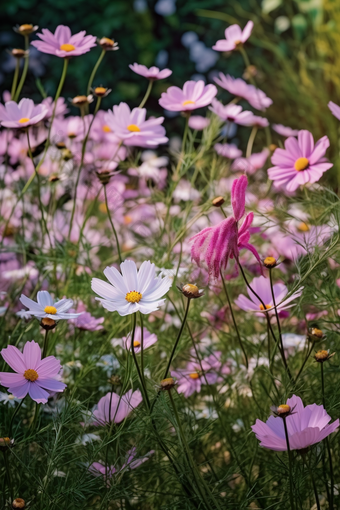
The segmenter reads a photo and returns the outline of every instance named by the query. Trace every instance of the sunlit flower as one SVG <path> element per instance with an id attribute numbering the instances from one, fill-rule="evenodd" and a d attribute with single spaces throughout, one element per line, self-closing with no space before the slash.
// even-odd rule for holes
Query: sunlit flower
<path id="1" fill-rule="evenodd" d="M 146 66 L 135 63 L 133 65 L 129 65 L 130 69 L 137 74 L 142 76 L 150 80 L 159 80 L 164 79 L 168 77 L 172 74 L 172 70 L 168 69 L 159 70 L 159 68 L 154 66 L 147 68 Z"/>
<path id="2" fill-rule="evenodd" d="M 57 56 L 63 58 L 68 58 L 81 55 L 87 53 L 92 47 L 96 46 L 96 37 L 91 35 L 85 36 L 86 31 L 82 31 L 72 36 L 69 26 L 59 25 L 56 29 L 54 34 L 47 29 L 42 29 L 42 33 L 38 33 L 37 36 L 42 40 L 38 41 L 33 41 L 31 44 L 39 51 Z"/>
<path id="3" fill-rule="evenodd" d="M 28 308 L 27 313 L 38 318 L 49 318 L 54 320 L 67 319 L 76 319 L 81 313 L 66 313 L 73 307 L 73 300 L 69 299 L 62 299 L 56 302 L 47 291 L 39 291 L 37 294 L 37 302 L 36 302 L 22 294 L 20 298 L 21 303 Z"/>
<path id="4" fill-rule="evenodd" d="M 324 156 L 330 144 L 327 136 L 322 137 L 315 145 L 312 134 L 306 130 L 301 130 L 298 135 L 298 139 L 291 137 L 285 140 L 285 149 L 277 148 L 272 156 L 271 161 L 274 166 L 268 169 L 268 178 L 274 181 L 274 185 L 278 188 L 284 188 L 289 192 L 293 192 L 301 185 L 309 183 L 315 183 L 321 178 L 322 174 L 333 166 Z"/>
<path id="5" fill-rule="evenodd" d="M 240 78 L 235 78 L 229 75 L 224 75 L 223 73 L 219 73 L 219 78 L 214 78 L 215 82 L 233 95 L 247 100 L 251 106 L 259 110 L 263 110 L 267 108 L 271 105 L 273 101 L 261 90 L 252 85 L 248 84 Z"/>
<path id="6" fill-rule="evenodd" d="M 98 403 L 97 408 L 93 413 L 94 419 L 93 425 L 102 425 L 109 424 L 112 422 L 119 423 L 125 419 L 142 401 L 142 396 L 139 390 L 134 391 L 130 390 L 124 395 L 119 395 L 113 392 L 110 392 L 100 399 Z"/>
<path id="7" fill-rule="evenodd" d="M 114 267 L 108 267 L 103 271 L 110 283 L 101 280 L 96 278 L 92 278 L 92 290 L 102 298 L 97 298 L 108 311 L 117 311 L 122 317 L 139 311 L 143 314 L 148 314 L 158 309 L 166 300 L 161 298 L 168 292 L 172 284 L 171 279 L 167 278 L 156 277 L 155 270 L 155 265 L 149 261 L 144 261 L 141 266 L 138 272 L 135 263 L 130 260 L 126 260 L 120 265 L 121 273 Z"/>
<path id="8" fill-rule="evenodd" d="M 157 342 L 157 335 L 150 333 L 144 326 L 143 331 L 143 350 L 147 349 L 153 345 Z M 140 353 L 142 349 L 142 338 L 141 331 L 142 333 L 141 327 L 137 326 L 135 330 L 134 340 L 133 345 L 134 343 L 134 350 L 136 354 Z M 128 337 L 123 337 L 123 341 L 124 347 L 128 350 L 132 350 L 131 345 L 131 333 Z"/>
<path id="9" fill-rule="evenodd" d="M 293 450 L 301 450 L 306 448 L 321 441 L 333 432 L 339 427 L 339 418 L 329 425 L 331 418 L 327 413 L 323 406 L 315 404 L 304 407 L 301 398 L 294 395 L 287 400 L 287 405 L 294 410 L 290 415 L 285 418 L 287 425 L 290 449 Z M 260 442 L 260 446 L 276 451 L 287 451 L 287 444 L 283 420 L 281 417 L 271 416 L 265 423 L 258 419 L 255 424 L 251 427 L 257 438 Z"/>
<path id="10" fill-rule="evenodd" d="M 173 86 L 169 87 L 166 92 L 162 93 L 159 103 L 161 106 L 167 110 L 174 111 L 190 111 L 209 105 L 217 93 L 217 89 L 213 84 L 205 85 L 203 80 L 196 81 L 188 81 L 184 84 L 183 89 Z"/>
<path id="11" fill-rule="evenodd" d="M 231 51 L 235 49 L 247 41 L 251 34 L 254 25 L 252 21 L 248 21 L 244 29 L 242 30 L 239 25 L 235 24 L 228 27 L 225 31 L 225 39 L 219 40 L 216 43 L 212 48 L 213 50 L 218 51 L 224 52 Z"/>
<path id="12" fill-rule="evenodd" d="M 32 340 L 31 342 L 26 342 L 22 353 L 14 346 L 10 345 L 6 348 L 2 349 L 1 354 L 6 363 L 17 373 L 0 372 L 0 384 L 8 388 L 9 392 L 19 399 L 24 398 L 28 393 L 30 397 L 38 403 L 46 403 L 50 395 L 50 392 L 63 392 L 67 384 L 61 383 L 59 374 L 61 370 L 60 362 L 55 357 L 51 356 L 41 359 L 41 350 L 39 344 Z"/>
<path id="13" fill-rule="evenodd" d="M 24 128 L 38 123 L 45 118 L 48 112 L 47 106 L 43 104 L 35 105 L 32 99 L 24 98 L 17 104 L 15 101 L 8 101 L 5 105 L 0 104 L 0 122 L 3 127 L 12 128 Z"/>

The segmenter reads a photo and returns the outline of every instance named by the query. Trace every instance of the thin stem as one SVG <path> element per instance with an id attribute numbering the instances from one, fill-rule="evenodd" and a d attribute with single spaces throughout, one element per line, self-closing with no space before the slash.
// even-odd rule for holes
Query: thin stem
<path id="1" fill-rule="evenodd" d="M 16 61 L 15 71 L 14 72 L 12 85 L 11 92 L 11 100 L 14 100 L 15 93 L 17 85 L 21 59 L 17 58 Z"/>
<path id="2" fill-rule="evenodd" d="M 11 504 L 13 500 L 13 488 L 11 480 L 11 476 L 10 469 L 7 456 L 8 455 L 8 451 L 3 451 L 4 460 L 7 478 L 8 485 L 10 493 L 11 499 Z"/>
<path id="3" fill-rule="evenodd" d="M 87 88 L 87 95 L 89 95 L 92 84 L 97 71 L 103 59 L 106 52 L 106 51 L 107 50 L 103 49 L 94 67 L 90 76 L 90 77 Z"/>
<path id="4" fill-rule="evenodd" d="M 303 363 L 295 379 L 294 383 L 296 384 L 300 376 L 307 361 L 314 347 L 315 343 L 315 341 L 313 341 L 310 350 L 308 351 Z"/>
<path id="5" fill-rule="evenodd" d="M 145 400 L 148 410 L 150 410 L 150 403 L 144 381 L 137 359 L 134 347 L 135 330 L 136 328 L 137 316 L 135 312 L 133 315 L 133 326 L 131 338 L 131 347 L 133 359 L 135 364 L 138 376 L 141 386 L 144 400 Z"/>
<path id="6" fill-rule="evenodd" d="M 30 36 L 26 35 L 24 36 L 25 40 L 25 48 L 26 54 L 24 58 L 25 59 L 24 64 L 24 66 L 20 81 L 15 93 L 14 98 L 12 94 L 11 96 L 15 102 L 17 102 L 19 97 L 26 78 L 29 64 L 29 51 L 28 53 L 29 47 L 29 37 Z"/>
<path id="7" fill-rule="evenodd" d="M 320 363 L 321 369 L 321 377 L 322 395 L 322 400 L 323 406 L 325 409 L 325 395 L 324 378 L 324 371 L 323 362 Z"/>
<path id="8" fill-rule="evenodd" d="M 308 470 L 310 478 L 311 479 L 315 497 L 316 502 L 317 510 L 321 510 L 319 498 L 315 481 L 312 470 L 309 464 L 305 458 L 305 464 Z"/>
<path id="9" fill-rule="evenodd" d="M 154 80 L 150 79 L 152 80 L 149 80 L 148 88 L 147 89 L 144 97 L 139 106 L 139 108 L 143 108 L 146 102 L 149 97 L 153 86 Z"/>
<path id="10" fill-rule="evenodd" d="M 283 417 L 284 428 L 286 440 L 288 454 L 289 466 L 289 474 L 290 494 L 290 500 L 291 510 L 294 510 L 293 486 L 292 465 L 292 460 L 290 447 L 289 438 L 286 420 L 286 417 Z"/>
<path id="11" fill-rule="evenodd" d="M 105 203 L 106 208 L 109 221 L 115 238 L 117 249 L 119 262 L 120 264 L 122 263 L 122 259 L 119 242 L 118 236 L 115 228 L 112 219 L 109 207 L 108 208 L 108 203 L 106 186 L 104 183 L 103 187 L 104 191 Z"/>
<path id="12" fill-rule="evenodd" d="M 141 326 L 141 370 L 143 378 L 144 382 L 145 381 L 144 376 L 144 339 L 143 322 L 143 318 L 141 313 L 139 313 Z"/>
<path id="13" fill-rule="evenodd" d="M 257 126 L 253 126 L 248 142 L 246 152 L 246 157 L 248 158 L 251 156 L 254 142 L 258 129 L 258 127 Z"/>
<path id="14" fill-rule="evenodd" d="M 12 436 L 12 432 L 14 420 L 20 409 L 25 399 L 25 396 L 20 402 L 13 413 L 10 424 L 9 429 L 9 437 L 11 440 Z"/>
<path id="15" fill-rule="evenodd" d="M 285 367 L 287 367 L 287 362 L 285 356 L 282 337 L 282 331 L 277 308 L 275 298 L 273 282 L 272 275 L 272 268 L 269 268 L 270 284 L 273 303 L 278 330 L 279 336 L 280 347 Z"/>
<path id="16" fill-rule="evenodd" d="M 42 357 L 43 359 L 46 355 L 48 350 L 48 334 L 49 332 L 46 328 L 44 341 L 43 348 Z"/>
<path id="17" fill-rule="evenodd" d="M 330 469 L 330 480 L 331 484 L 329 498 L 329 506 L 330 510 L 333 510 L 334 488 L 334 478 L 333 465 L 331 452 L 329 443 L 329 439 L 327 436 L 326 440 L 326 444 L 329 461 Z M 324 365 L 321 361 L 320 366 L 321 364 L 321 376 L 322 396 L 322 400 L 324 408 L 326 408 L 325 397 L 324 371 Z M 327 483 L 327 478 L 326 480 L 326 485 Z"/>
<path id="18" fill-rule="evenodd" d="M 247 370 L 249 365 L 248 360 L 247 354 L 241 338 L 241 337 L 237 324 L 232 307 L 232 306 L 230 298 L 225 281 L 223 277 L 222 271 L 220 271 L 220 274 L 224 290 L 228 303 L 232 318 L 232 319 L 239 343 L 245 359 L 245 363 Z"/>

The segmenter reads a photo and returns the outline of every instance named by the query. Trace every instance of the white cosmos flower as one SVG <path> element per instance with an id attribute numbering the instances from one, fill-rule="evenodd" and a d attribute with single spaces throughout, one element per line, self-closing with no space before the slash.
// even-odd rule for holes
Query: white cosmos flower
<path id="1" fill-rule="evenodd" d="M 155 265 L 149 261 L 144 261 L 141 266 L 138 272 L 135 263 L 130 260 L 126 260 L 120 265 L 121 273 L 113 267 L 108 267 L 104 270 L 104 274 L 110 283 L 101 280 L 96 278 L 92 278 L 92 290 L 102 298 L 97 298 L 108 311 L 117 311 L 122 317 L 139 311 L 143 314 L 148 314 L 158 309 L 164 303 L 165 299 L 161 299 L 168 291 L 172 284 L 171 279 L 167 277 L 163 278 L 155 276 Z"/>
<path id="2" fill-rule="evenodd" d="M 67 313 L 68 310 L 73 307 L 73 300 L 69 299 L 62 299 L 58 301 L 54 301 L 51 295 L 46 291 L 39 291 L 37 294 L 37 302 L 36 302 L 22 294 L 20 298 L 21 303 L 29 309 L 27 312 L 28 313 L 38 318 L 49 318 L 54 320 L 67 319 L 73 319 L 78 317 L 81 313 Z"/>

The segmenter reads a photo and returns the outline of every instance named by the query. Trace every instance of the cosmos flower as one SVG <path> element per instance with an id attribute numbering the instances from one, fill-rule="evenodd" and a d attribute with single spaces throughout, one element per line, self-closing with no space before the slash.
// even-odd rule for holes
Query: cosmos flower
<path id="1" fill-rule="evenodd" d="M 91 35 L 85 36 L 86 31 L 82 31 L 74 35 L 72 35 L 69 27 L 60 24 L 56 29 L 54 34 L 47 29 L 42 29 L 42 33 L 38 33 L 37 36 L 42 40 L 38 41 L 33 41 L 31 44 L 39 51 L 57 56 L 63 58 L 69 58 L 75 56 L 79 56 L 88 52 L 92 47 L 96 46 L 96 37 Z"/>
<path id="2" fill-rule="evenodd" d="M 154 66 L 147 68 L 146 66 L 135 63 L 133 65 L 129 65 L 130 69 L 137 74 L 149 79 L 150 80 L 159 80 L 164 79 L 168 77 L 172 74 L 172 70 L 168 69 L 159 70 L 159 68 Z"/>
<path id="3" fill-rule="evenodd" d="M 216 99 L 213 98 L 212 105 L 209 109 L 219 116 L 222 120 L 236 123 L 242 125 L 249 125 L 249 124 L 254 116 L 251 111 L 243 111 L 242 106 L 235 104 L 229 104 L 225 106 L 220 102 Z"/>
<path id="4" fill-rule="evenodd" d="M 259 110 L 263 110 L 269 107 L 273 102 L 264 92 L 252 85 L 248 84 L 240 78 L 235 78 L 228 75 L 224 75 L 223 73 L 219 73 L 219 78 L 214 78 L 215 82 L 233 95 L 244 99 L 248 101 L 251 106 Z"/>
<path id="5" fill-rule="evenodd" d="M 191 115 L 188 122 L 190 128 L 194 130 L 200 131 L 206 128 L 210 123 L 210 119 L 202 116 L 196 115 Z"/>
<path id="6" fill-rule="evenodd" d="M 121 467 L 110 466 L 106 466 L 100 462 L 95 462 L 89 466 L 89 470 L 95 477 L 102 476 L 107 480 L 107 485 L 110 486 L 110 478 L 122 471 L 126 469 L 135 469 L 137 468 L 149 459 L 149 457 L 155 452 L 152 450 L 145 455 L 136 459 L 136 448 L 134 447 L 128 451 L 125 457 L 125 461 Z"/>
<path id="7" fill-rule="evenodd" d="M 169 87 L 166 92 L 162 93 L 159 103 L 161 106 L 167 110 L 174 111 L 190 111 L 209 105 L 217 93 L 217 89 L 213 84 L 205 85 L 203 80 L 196 81 L 188 81 L 184 84 L 183 89 L 173 86 Z"/>
<path id="8" fill-rule="evenodd" d="M 97 298 L 108 311 L 117 311 L 122 317 L 139 311 L 143 314 L 148 314 L 158 309 L 165 301 L 165 299 L 161 299 L 168 291 L 172 284 L 171 278 L 164 278 L 156 277 L 155 270 L 155 265 L 149 261 L 144 261 L 141 266 L 138 272 L 135 263 L 130 260 L 126 260 L 120 265 L 121 273 L 114 267 L 108 267 L 104 270 L 104 274 L 111 283 L 107 283 L 97 278 L 92 278 L 92 290 L 102 298 Z"/>
<path id="9" fill-rule="evenodd" d="M 273 180 L 276 187 L 285 189 L 289 192 L 293 192 L 301 185 L 309 183 L 315 183 L 321 178 L 322 174 L 333 166 L 324 156 L 330 144 L 327 136 L 322 137 L 315 145 L 312 134 L 306 130 L 301 130 L 298 135 L 298 139 L 291 137 L 285 140 L 285 149 L 277 148 L 272 156 L 271 161 L 274 166 L 268 169 L 268 173 L 269 179 Z"/>
<path id="10" fill-rule="evenodd" d="M 142 402 L 142 396 L 139 390 L 133 392 L 130 389 L 127 393 L 121 396 L 113 392 L 110 392 L 100 399 L 98 403 L 97 408 L 93 413 L 95 419 L 93 423 L 95 425 L 101 425 L 110 424 L 111 422 L 118 423 L 122 422 L 132 411 L 135 408 Z"/>
<path id="11" fill-rule="evenodd" d="M 261 276 L 254 278 L 250 286 L 262 300 L 266 307 L 266 311 L 274 313 L 274 305 L 270 283 L 270 279 L 263 276 Z M 287 287 L 281 283 L 273 284 L 273 290 L 277 311 L 283 311 L 295 305 L 290 303 L 294 300 L 301 296 L 303 288 L 301 288 L 285 300 L 285 298 L 288 293 Z M 247 291 L 249 296 L 249 300 L 244 294 L 239 295 L 235 302 L 242 310 L 249 311 L 264 312 L 264 308 L 261 302 L 251 291 L 247 286 Z"/>
<path id="12" fill-rule="evenodd" d="M 242 156 L 242 151 L 234 144 L 227 144 L 229 143 L 222 144 L 218 143 L 213 146 L 215 150 L 219 155 L 229 159 L 233 159 L 238 158 Z"/>
<path id="13" fill-rule="evenodd" d="M 225 39 L 219 40 L 216 43 L 212 48 L 213 50 L 218 51 L 224 52 L 231 51 L 235 49 L 247 41 L 251 34 L 254 25 L 252 21 L 248 21 L 245 27 L 242 31 L 239 25 L 235 24 L 228 27 L 225 31 Z"/>
<path id="14" fill-rule="evenodd" d="M 85 305 L 79 301 L 76 312 L 80 314 L 76 319 L 72 319 L 70 322 L 77 328 L 81 330 L 90 331 L 96 331 L 104 329 L 102 325 L 104 321 L 103 317 L 97 319 L 90 314 L 90 312 L 86 311 Z"/>
<path id="15" fill-rule="evenodd" d="M 266 147 L 264 150 L 259 153 L 255 153 L 251 154 L 248 158 L 239 158 L 235 159 L 235 160 L 231 166 L 231 170 L 238 170 L 243 171 L 248 174 L 253 174 L 264 166 L 270 152 Z"/>
<path id="16" fill-rule="evenodd" d="M 143 350 L 144 350 L 153 345 L 157 342 L 157 335 L 150 333 L 144 326 L 143 331 Z M 141 353 L 141 327 L 137 326 L 135 330 L 134 341 L 134 350 L 136 354 Z M 123 337 L 123 345 L 127 350 L 131 350 L 131 333 L 128 337 Z"/>
<path id="17" fill-rule="evenodd" d="M 301 450 L 306 448 L 321 441 L 333 432 L 339 427 L 339 419 L 329 425 L 331 418 L 322 405 L 313 404 L 304 407 L 300 397 L 294 395 L 287 400 L 287 404 L 293 412 L 285 418 L 287 425 L 290 449 L 293 450 Z M 277 417 L 271 416 L 265 423 L 258 419 L 255 424 L 251 427 L 257 438 L 260 442 L 260 446 L 276 451 L 287 451 L 287 445 L 283 420 L 281 417 Z"/>
<path id="18" fill-rule="evenodd" d="M 30 342 L 26 342 L 22 353 L 14 346 L 10 345 L 6 348 L 2 349 L 1 354 L 6 363 L 17 373 L 0 372 L 0 384 L 8 388 L 9 393 L 13 394 L 16 398 L 21 399 L 25 397 L 28 393 L 31 398 L 38 403 L 46 403 L 50 395 L 50 392 L 64 392 L 66 385 L 59 380 L 61 368 L 60 362 L 55 357 L 51 356 L 41 359 L 41 350 L 39 344 L 33 340 Z"/>
<path id="19" fill-rule="evenodd" d="M 22 128 L 37 124 L 38 123 L 45 118 L 48 112 L 48 108 L 45 104 L 34 105 L 33 99 L 23 98 L 18 104 L 14 101 L 5 102 L 5 106 L 0 103 L 0 122 L 3 127 L 12 128 Z"/>
<path id="20" fill-rule="evenodd" d="M 328 106 L 332 114 L 339 120 L 340 120 L 340 106 L 331 101 L 328 104 Z"/>
<path id="21" fill-rule="evenodd" d="M 279 134 L 285 137 L 297 136 L 299 132 L 299 130 L 292 129 L 292 128 L 279 124 L 273 124 L 271 125 L 273 129 L 273 130 L 277 132 Z"/>
<path id="22" fill-rule="evenodd" d="M 118 105 L 114 105 L 112 110 L 108 111 L 104 118 L 107 125 L 118 138 L 123 141 L 125 145 L 143 147 L 154 148 L 161 144 L 165 143 L 169 140 L 165 135 L 165 128 L 161 125 L 164 119 L 164 117 L 146 119 L 146 108 L 135 108 L 131 111 L 129 106 L 123 102 Z"/>
<path id="23" fill-rule="evenodd" d="M 73 300 L 65 298 L 55 302 L 51 295 L 46 291 L 39 291 L 37 294 L 37 302 L 36 302 L 22 294 L 20 298 L 21 303 L 28 308 L 27 313 L 40 319 L 45 318 L 49 318 L 54 320 L 67 319 L 76 319 L 81 313 L 66 313 L 73 307 Z"/>

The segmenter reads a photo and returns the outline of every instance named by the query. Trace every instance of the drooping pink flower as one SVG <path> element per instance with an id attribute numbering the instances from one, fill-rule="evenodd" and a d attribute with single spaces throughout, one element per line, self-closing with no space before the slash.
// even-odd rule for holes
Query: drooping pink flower
<path id="1" fill-rule="evenodd" d="M 86 310 L 85 303 L 79 302 L 76 310 L 70 310 L 81 314 L 76 318 L 70 320 L 70 323 L 74 325 L 78 329 L 86 331 L 96 331 L 104 329 L 102 325 L 104 321 L 104 317 L 98 318 L 98 319 L 91 315 L 91 313 Z"/>
<path id="2" fill-rule="evenodd" d="M 35 105 L 34 104 L 33 100 L 26 98 L 22 98 L 18 104 L 14 101 L 5 102 L 5 106 L 0 104 L 0 122 L 3 127 L 12 128 L 22 128 L 37 124 L 46 117 L 48 110 L 47 106 L 43 104 Z"/>
<path id="3" fill-rule="evenodd" d="M 206 128 L 210 123 L 210 119 L 208 118 L 197 115 L 192 115 L 189 119 L 188 124 L 191 129 L 195 130 L 200 131 Z"/>
<path id="4" fill-rule="evenodd" d="M 128 451 L 126 455 L 125 460 L 121 467 L 110 466 L 106 466 L 100 462 L 96 462 L 92 463 L 89 467 L 89 471 L 95 476 L 103 476 L 108 486 L 110 485 L 110 479 L 115 475 L 126 469 L 135 469 L 147 461 L 154 452 L 154 450 L 149 451 L 148 453 L 141 457 L 136 458 L 136 448 L 134 447 Z"/>
<path id="5" fill-rule="evenodd" d="M 206 228 L 191 238 L 192 243 L 191 252 L 191 259 L 200 267 L 203 261 L 207 267 L 209 272 L 214 278 L 218 278 L 221 270 L 225 270 L 227 266 L 228 260 L 233 258 L 238 259 L 240 250 L 245 249 L 251 251 L 258 261 L 262 272 L 262 267 L 259 255 L 254 246 L 249 243 L 250 235 L 250 229 L 253 219 L 253 212 L 247 214 L 240 228 L 238 227 L 238 223 L 245 213 L 245 198 L 247 183 L 247 177 L 243 175 L 233 181 L 231 192 L 231 199 L 234 216 L 227 218 L 215 226 Z"/>
<path id="6" fill-rule="evenodd" d="M 154 148 L 161 144 L 165 143 L 169 140 L 165 135 L 165 128 L 161 125 L 164 119 L 164 117 L 146 119 L 146 108 L 135 108 L 131 111 L 129 106 L 123 102 L 118 105 L 113 106 L 113 111 L 109 110 L 105 116 L 106 123 L 116 136 L 123 141 L 125 145 L 143 147 Z"/>
<path id="7" fill-rule="evenodd" d="M 99 400 L 97 408 L 93 413 L 95 418 L 94 425 L 102 425 L 109 424 L 112 422 L 119 423 L 125 419 L 142 401 L 142 396 L 139 390 L 134 391 L 129 390 L 125 395 L 121 396 L 113 392 L 110 392 Z"/>
<path id="8" fill-rule="evenodd" d="M 157 342 L 157 335 L 150 333 L 144 326 L 143 331 L 143 350 L 144 350 L 153 345 Z M 141 331 L 141 327 L 137 326 L 135 330 L 134 341 L 134 350 L 136 354 L 141 353 L 141 344 L 142 338 Z M 123 343 L 124 347 L 128 350 L 132 350 L 131 347 L 131 333 L 128 337 L 123 337 Z"/>
<path id="9" fill-rule="evenodd" d="M 228 27 L 225 31 L 225 39 L 219 40 L 216 43 L 212 48 L 213 50 L 218 51 L 224 52 L 231 51 L 235 49 L 239 46 L 245 43 L 250 36 L 254 25 L 252 21 L 248 21 L 244 29 L 242 31 L 239 25 L 235 24 Z"/>
<path id="10" fill-rule="evenodd" d="M 251 111 L 251 115 L 249 115 L 244 123 L 244 125 L 249 126 L 260 128 L 268 127 L 269 126 L 269 122 L 266 118 L 254 115 Z"/>
<path id="11" fill-rule="evenodd" d="M 251 154 L 248 158 L 239 158 L 235 159 L 235 160 L 231 166 L 231 170 L 238 170 L 243 171 L 248 174 L 254 174 L 255 172 L 263 167 L 269 155 L 270 151 L 266 148 L 259 153 L 255 153 Z"/>
<path id="12" fill-rule="evenodd" d="M 271 290 L 270 279 L 263 276 L 258 276 L 260 277 L 254 278 L 250 285 L 253 290 L 261 299 L 265 305 L 266 310 L 261 302 L 251 291 L 247 286 L 247 290 L 249 297 L 248 298 L 242 294 L 234 301 L 241 310 L 259 312 L 259 316 L 265 312 L 274 313 L 274 303 Z M 287 287 L 282 283 L 277 283 L 273 285 L 273 290 L 276 308 L 279 312 L 290 308 L 295 305 L 290 303 L 302 294 L 303 288 L 301 288 L 286 299 L 284 299 L 288 293 Z"/>
<path id="13" fill-rule="evenodd" d="M 251 111 L 243 111 L 242 106 L 235 104 L 229 104 L 225 106 L 220 102 L 216 99 L 213 98 L 212 105 L 209 109 L 217 115 L 223 120 L 236 123 L 242 125 L 249 125 L 249 124 L 254 116 Z"/>
<path id="14" fill-rule="evenodd" d="M 328 106 L 332 114 L 339 120 L 340 120 L 340 106 L 331 101 L 328 104 Z"/>
<path id="15" fill-rule="evenodd" d="M 4 372 L 0 372 L 0 384 L 8 388 L 9 393 L 13 394 L 17 398 L 22 399 L 28 394 L 32 399 L 38 403 L 46 403 L 51 393 L 64 391 L 66 384 L 61 383 L 59 374 L 61 370 L 60 361 L 51 355 L 41 360 L 41 350 L 39 344 L 32 340 L 26 343 L 22 352 L 14 346 L 10 345 L 6 348 L 2 349 L 1 354 L 6 363 L 17 373 Z"/>
<path id="16" fill-rule="evenodd" d="M 214 145 L 214 147 L 215 151 L 221 156 L 230 159 L 240 158 L 242 156 L 242 152 L 236 145 L 227 143 L 223 144 L 218 143 Z"/>
<path id="17" fill-rule="evenodd" d="M 301 450 L 306 448 L 321 441 L 335 431 L 339 426 L 339 418 L 331 424 L 329 424 L 331 418 L 322 405 L 313 404 L 305 407 L 300 397 L 294 395 L 287 400 L 287 405 L 293 410 L 292 414 L 286 417 L 287 426 L 290 450 Z M 287 451 L 287 443 L 284 428 L 283 418 L 271 416 L 265 423 L 258 419 L 255 424 L 251 427 L 262 447 L 276 451 Z"/>
<path id="18" fill-rule="evenodd" d="M 297 136 L 299 132 L 299 130 L 296 130 L 286 126 L 279 124 L 272 124 L 272 127 L 274 131 L 275 131 L 282 136 L 286 137 Z"/>
<path id="19" fill-rule="evenodd" d="M 184 84 L 183 89 L 173 86 L 169 87 L 166 92 L 162 93 L 162 94 L 158 104 L 167 110 L 174 111 L 190 111 L 209 105 L 217 93 L 217 87 L 211 84 L 205 85 L 203 80 L 196 81 L 188 81 Z"/>
<path id="20" fill-rule="evenodd" d="M 30 42 L 39 51 L 59 57 L 64 58 L 68 58 L 81 55 L 87 53 L 92 47 L 96 46 L 96 37 L 91 35 L 85 36 L 86 31 L 82 31 L 76 34 L 72 35 L 70 28 L 68 26 L 60 25 L 56 28 L 54 35 L 47 29 L 42 29 L 42 33 L 38 33 L 37 36 L 42 40 Z"/>
<path id="21" fill-rule="evenodd" d="M 154 66 L 147 68 L 146 66 L 138 64 L 139 63 L 134 63 L 133 65 L 129 65 L 130 69 L 137 74 L 142 76 L 150 80 L 159 80 L 164 79 L 168 77 L 172 74 L 171 70 L 166 68 L 162 70 L 159 70 L 159 68 Z"/>
<path id="22" fill-rule="evenodd" d="M 301 130 L 298 135 L 298 139 L 290 136 L 285 142 L 285 149 L 280 148 L 276 149 L 271 159 L 271 161 L 274 166 L 268 169 L 268 173 L 269 179 L 273 180 L 276 187 L 285 189 L 289 192 L 293 192 L 301 185 L 309 183 L 315 183 L 321 178 L 322 174 L 333 166 L 324 156 L 330 144 L 327 136 L 322 137 L 314 146 L 314 140 L 312 134 L 306 130 Z"/>
<path id="23" fill-rule="evenodd" d="M 224 75 L 223 73 L 219 73 L 219 78 L 214 78 L 215 82 L 233 95 L 244 99 L 248 101 L 250 105 L 259 110 L 263 110 L 267 108 L 271 105 L 273 101 L 261 90 L 252 85 L 248 84 L 240 78 L 235 78 L 229 75 Z"/>

